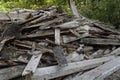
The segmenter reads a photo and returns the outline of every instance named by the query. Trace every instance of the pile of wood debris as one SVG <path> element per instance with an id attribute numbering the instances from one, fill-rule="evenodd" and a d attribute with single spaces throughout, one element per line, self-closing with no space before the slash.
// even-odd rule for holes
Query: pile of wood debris
<path id="1" fill-rule="evenodd" d="M 120 33 L 107 28 L 107 25 L 93 21 L 90 20 L 82 16 L 78 15 L 74 6 L 71 1 L 71 7 L 73 14 L 73 16 L 68 16 L 65 12 L 61 7 L 56 8 L 52 6 L 38 10 L 19 10 L 19 9 L 12 11 L 7 14 L 0 13 L 0 32 L 1 36 L 0 41 L 1 41 L 0 46 L 0 80 L 7 80 L 12 79 L 17 77 L 21 78 L 25 78 L 25 80 L 50 80 L 48 79 L 57 80 L 102 80 L 111 74 L 120 69 L 120 56 L 119 58 L 120 52 Z"/>

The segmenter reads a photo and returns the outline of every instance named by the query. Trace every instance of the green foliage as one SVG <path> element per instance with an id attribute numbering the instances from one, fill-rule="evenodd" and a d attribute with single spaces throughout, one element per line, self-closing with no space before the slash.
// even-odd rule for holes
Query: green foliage
<path id="1" fill-rule="evenodd" d="M 85 16 L 90 18 L 95 19 L 102 21 L 111 23 L 117 26 L 120 25 L 120 0 L 74 0 L 80 13 Z M 65 7 L 64 8 L 69 14 L 70 12 L 69 6 L 68 4 L 68 0 L 0 0 L 0 11 L 3 12 L 7 12 L 12 8 L 18 7 L 21 8 L 33 9 L 37 9 L 47 6 L 52 5 Z"/>
<path id="2" fill-rule="evenodd" d="M 105 22 L 111 23 L 117 26 L 120 25 L 120 0 L 82 0 L 79 2 L 81 3 L 76 5 L 78 6 L 80 13 L 81 13 L 86 16 L 90 18 L 99 20 Z M 76 0 L 76 4 L 78 1 L 79 0 Z"/>

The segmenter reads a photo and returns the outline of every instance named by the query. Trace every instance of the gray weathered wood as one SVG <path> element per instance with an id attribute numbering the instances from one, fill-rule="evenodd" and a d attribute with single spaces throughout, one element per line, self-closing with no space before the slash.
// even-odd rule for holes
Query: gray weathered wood
<path id="1" fill-rule="evenodd" d="M 101 56 L 102 54 L 103 56 L 104 50 L 102 49 L 100 49 L 98 50 L 89 56 L 89 58 L 97 58 Z"/>
<path id="2" fill-rule="evenodd" d="M 111 52 L 110 54 L 115 55 L 119 55 L 120 53 L 120 47 L 116 49 Z"/>
<path id="3" fill-rule="evenodd" d="M 41 68 L 37 69 L 34 75 L 33 76 L 33 80 L 37 78 L 41 79 L 42 78 L 46 79 L 50 79 L 58 77 L 63 76 L 77 72 L 92 68 L 93 68 L 102 64 L 104 64 L 102 63 L 113 59 L 116 57 L 111 56 L 110 57 L 98 58 L 100 59 L 87 60 L 78 62 L 68 63 L 68 66 L 66 66 L 60 69 L 60 67 L 58 66 L 53 66 Z"/>
<path id="4" fill-rule="evenodd" d="M 71 53 L 66 57 L 68 62 L 77 62 L 81 60 L 83 60 L 85 55 L 83 54 L 79 54 L 80 51 L 81 53 L 81 49 L 82 50 L 84 45 L 80 45 L 80 47 L 75 51 Z"/>
<path id="5" fill-rule="evenodd" d="M 120 45 L 120 44 L 119 40 L 115 39 L 108 39 L 94 38 L 83 38 L 83 40 L 82 38 L 80 42 L 85 44 L 98 45 Z"/>
<path id="6" fill-rule="evenodd" d="M 72 11 L 72 14 L 75 16 L 73 17 L 79 18 L 80 17 L 76 7 L 74 1 L 73 0 L 69 0 L 69 4 Z"/>
<path id="7" fill-rule="evenodd" d="M 32 73 L 34 73 L 37 68 L 38 65 L 41 57 L 42 55 L 40 51 L 35 51 L 34 50 L 33 55 L 25 68 L 22 74 L 22 76 Z"/>
<path id="8" fill-rule="evenodd" d="M 54 34 L 54 32 L 46 32 L 48 33 L 38 34 L 40 33 L 35 33 L 27 35 L 22 36 L 20 37 L 21 39 L 30 38 L 34 38 L 47 36 L 53 36 Z M 61 31 L 60 33 L 62 34 L 63 33 L 68 33 L 70 31 Z"/>
<path id="9" fill-rule="evenodd" d="M 55 29 L 55 44 L 60 45 L 60 29 Z"/>
<path id="10" fill-rule="evenodd" d="M 77 62 L 84 59 L 84 54 L 80 54 L 75 51 L 76 52 L 74 52 L 70 54 L 66 57 L 68 62 Z"/>
<path id="11" fill-rule="evenodd" d="M 79 33 L 74 30 L 70 30 L 76 37 L 80 37 L 81 35 Z"/>
<path id="12" fill-rule="evenodd" d="M 97 25 L 95 26 L 107 32 L 110 32 L 114 34 L 120 34 L 120 32 L 118 31 L 113 30 L 109 28 L 107 28 L 111 26 L 110 25 L 106 25 L 102 23 L 101 24 L 99 23 L 94 23 L 92 24 Z M 113 26 L 112 25 L 112 27 L 113 27 Z M 106 27 L 106 26 L 107 26 L 107 27 Z"/>
<path id="13" fill-rule="evenodd" d="M 3 21 L 7 20 L 5 21 L 12 20 L 25 20 L 28 16 L 30 13 L 10 13 L 6 14 L 4 13 L 0 13 L 0 20 L 5 20 Z"/>
<path id="14" fill-rule="evenodd" d="M 33 76 L 33 80 L 44 78 L 50 79 L 58 77 L 65 75 L 66 75 L 77 72 L 92 68 L 93 68 L 102 64 L 104 63 L 102 62 L 106 62 L 111 60 L 115 58 L 114 56 L 109 56 L 111 57 L 97 58 L 99 59 L 88 60 L 77 62 L 72 63 L 68 63 L 68 66 L 64 67 L 60 69 L 59 66 L 52 66 L 48 67 L 40 68 L 37 69 Z M 13 66 L 13 67 L 2 69 L 0 71 L 0 80 L 6 80 L 16 77 L 21 76 L 25 66 Z"/>
<path id="15" fill-rule="evenodd" d="M 56 48 L 55 46 L 53 50 L 55 58 L 56 58 L 59 65 L 62 66 L 66 66 L 67 65 L 67 61 L 65 57 L 64 52 L 62 46 L 60 46 L 60 42 L 61 44 L 60 39 L 60 30 L 61 29 L 57 28 L 55 30 L 55 44 L 57 44 Z"/>
<path id="16" fill-rule="evenodd" d="M 115 59 L 114 59 L 96 68 L 85 73 L 80 76 L 78 76 L 70 80 L 104 80 L 104 78 L 105 78 L 116 71 L 120 69 L 120 57 Z"/>
<path id="17" fill-rule="evenodd" d="M 80 23 L 78 21 L 74 20 L 74 21 L 67 22 L 57 26 L 55 26 L 61 29 L 67 29 L 76 28 L 80 26 Z"/>
<path id="18" fill-rule="evenodd" d="M 13 66 L 13 67 L 2 69 L 0 69 L 0 80 L 8 80 L 16 77 L 21 76 L 25 66 Z"/>
<path id="19" fill-rule="evenodd" d="M 90 34 L 88 33 L 83 33 L 85 34 L 80 34 L 80 37 L 67 36 L 65 34 L 63 37 L 63 42 L 65 43 L 69 43 L 83 38 L 90 36 Z"/>
<path id="20" fill-rule="evenodd" d="M 48 19 L 54 16 L 56 16 L 56 9 L 54 9 L 52 10 L 48 12 L 49 11 L 44 12 L 43 16 L 39 17 L 39 18 L 32 21 L 31 20 L 31 24 L 37 23 L 43 20 Z"/>
<path id="21" fill-rule="evenodd" d="M 60 66 L 62 66 L 63 67 L 68 65 L 66 58 L 64 54 L 63 48 L 60 46 L 55 46 L 53 50 L 55 58 L 56 58 L 59 65 Z"/>
<path id="22" fill-rule="evenodd" d="M 104 55 L 107 55 L 111 53 L 111 50 L 109 49 L 107 49 L 104 51 Z"/>

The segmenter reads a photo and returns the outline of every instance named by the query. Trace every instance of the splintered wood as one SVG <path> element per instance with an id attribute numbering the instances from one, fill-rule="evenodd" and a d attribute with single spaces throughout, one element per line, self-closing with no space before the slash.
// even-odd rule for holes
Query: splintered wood
<path id="1" fill-rule="evenodd" d="M 102 23 L 97 22 L 86 18 L 78 14 L 77 10 L 73 1 L 74 0 L 69 0 L 69 4 L 71 8 L 73 15 L 69 16 L 66 13 L 61 7 L 57 8 L 53 6 L 37 10 L 19 10 L 19 14 L 14 10 L 8 14 L 0 13 L 0 23 L 1 21 L 0 28 L 0 36 L 1 34 L 0 41 L 0 80 L 19 80 L 17 79 L 26 80 L 50 80 L 48 79 L 57 80 L 102 80 L 107 77 L 111 74 L 120 69 L 120 57 L 119 59 L 120 51 L 120 36 L 119 32 L 113 30 L 108 27 Z M 7 25 L 2 25 L 2 24 L 6 24 Z"/>

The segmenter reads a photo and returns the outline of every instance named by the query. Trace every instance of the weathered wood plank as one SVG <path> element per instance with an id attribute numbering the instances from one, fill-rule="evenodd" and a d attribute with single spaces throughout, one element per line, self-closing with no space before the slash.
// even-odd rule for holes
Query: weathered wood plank
<path id="1" fill-rule="evenodd" d="M 48 12 L 46 12 L 48 11 L 44 12 L 43 16 L 39 17 L 39 18 L 32 21 L 31 20 L 31 24 L 37 23 L 43 20 L 51 18 L 56 16 L 56 9 L 54 9 L 52 10 Z"/>
<path id="2" fill-rule="evenodd" d="M 33 38 L 41 37 L 48 36 L 53 36 L 54 34 L 54 32 L 47 32 L 49 33 L 38 34 L 40 33 L 35 33 L 27 35 L 21 36 L 20 39 Z M 69 33 L 69 31 L 61 31 L 61 35 L 63 33 Z"/>
<path id="3" fill-rule="evenodd" d="M 62 66 L 63 67 L 68 65 L 66 58 L 64 54 L 63 48 L 60 46 L 55 46 L 53 50 L 55 58 L 56 58 L 59 65 L 60 66 Z"/>
<path id="4" fill-rule="evenodd" d="M 26 42 L 20 41 L 14 41 L 12 44 L 20 47 L 30 49 L 31 51 L 32 47 L 32 44 Z M 51 49 L 47 48 L 44 47 L 44 49 L 38 46 L 40 44 L 36 45 L 36 48 L 35 49 L 42 52 L 43 53 L 48 52 L 53 53 L 53 51 Z M 31 41 L 31 43 L 32 43 L 32 42 Z"/>
<path id="5" fill-rule="evenodd" d="M 80 34 L 80 37 L 67 36 L 65 34 L 63 37 L 63 42 L 65 43 L 69 43 L 74 41 L 79 40 L 86 37 L 90 36 L 90 34 L 88 33 L 83 33 L 85 34 Z"/>
<path id="6" fill-rule="evenodd" d="M 104 64 L 102 63 L 113 59 L 116 57 L 111 56 L 113 57 L 109 56 L 111 57 L 98 58 L 100 59 L 87 60 L 78 62 L 68 63 L 68 66 L 62 67 L 60 70 L 59 66 L 54 66 L 41 68 L 37 69 L 34 75 L 33 76 L 33 80 L 37 78 L 38 79 L 39 77 L 39 79 L 43 78 L 46 79 L 50 79 L 58 77 L 63 76 L 77 72 L 92 68 L 93 68 L 102 64 Z"/>
<path id="7" fill-rule="evenodd" d="M 76 37 L 80 37 L 81 35 L 79 33 L 74 30 L 70 30 Z"/>
<path id="8" fill-rule="evenodd" d="M 23 29 L 28 29 L 40 27 L 38 28 L 42 29 L 46 29 L 50 28 L 49 24 L 50 25 L 57 22 L 60 23 L 58 22 L 63 22 L 65 18 L 61 17 L 57 17 L 59 18 L 56 18 L 52 20 L 46 22 L 35 24 L 28 26 L 23 27 Z"/>
<path id="9" fill-rule="evenodd" d="M 70 80 L 104 80 L 104 78 L 105 78 L 116 71 L 120 69 L 120 57 L 115 59 L 114 59 L 96 68 L 85 73 L 80 76 L 78 76 Z"/>
<path id="10" fill-rule="evenodd" d="M 84 59 L 84 54 L 80 54 L 75 51 L 76 52 L 74 52 L 70 54 L 66 57 L 68 62 L 77 62 Z"/>
<path id="11" fill-rule="evenodd" d="M 119 40 L 115 39 L 108 39 L 94 38 L 84 38 L 82 39 L 81 39 L 80 43 L 88 44 L 95 45 L 120 45 L 120 44 Z"/>
<path id="12" fill-rule="evenodd" d="M 107 32 L 110 32 L 114 34 L 120 34 L 120 32 L 116 31 L 113 30 L 105 26 L 109 26 L 102 23 L 101 24 L 99 23 L 94 23 L 92 24 L 97 25 L 95 26 Z M 113 26 L 112 25 L 112 27 L 113 27 Z"/>
<path id="13" fill-rule="evenodd" d="M 40 68 L 37 69 L 33 76 L 33 80 L 39 79 L 38 80 L 42 78 L 50 79 L 66 75 L 76 72 L 82 71 L 88 69 L 93 68 L 102 64 L 104 63 L 102 62 L 106 62 L 111 60 L 115 58 L 114 56 L 109 56 L 111 57 L 97 58 L 99 59 L 88 60 L 77 62 L 72 63 L 68 63 L 68 66 L 65 67 L 61 69 L 60 70 L 59 66 L 52 66 L 48 67 Z M 13 66 L 13 67 L 2 69 L 0 71 L 0 80 L 6 80 L 16 77 L 21 76 L 25 66 Z"/>
<path id="14" fill-rule="evenodd" d="M 74 1 L 72 0 L 67 0 L 69 1 L 69 5 L 72 11 L 72 14 L 75 16 L 73 17 L 79 18 L 80 17 L 76 7 Z"/>
<path id="15" fill-rule="evenodd" d="M 60 43 L 60 29 L 57 29 L 56 27 L 55 32 L 55 44 L 60 45 L 61 41 Z"/>
<path id="16" fill-rule="evenodd" d="M 68 62 L 77 62 L 81 60 L 83 60 L 85 55 L 81 53 L 81 54 L 78 53 L 82 51 L 80 50 L 82 50 L 84 45 L 80 45 L 80 47 L 75 51 L 71 53 L 66 57 Z"/>
<path id="17" fill-rule="evenodd" d="M 8 80 L 16 77 L 21 76 L 25 66 L 16 66 L 12 67 L 3 69 L 0 69 L 0 80 Z"/>
<path id="18" fill-rule="evenodd" d="M 35 51 L 32 53 L 33 55 L 25 68 L 22 74 L 22 76 L 30 74 L 35 72 L 36 69 L 39 63 L 40 59 L 42 55 L 40 51 Z"/>
<path id="19" fill-rule="evenodd" d="M 104 52 L 104 50 L 102 49 L 100 49 L 98 50 L 89 56 L 89 58 L 96 58 L 100 57 L 100 54 L 101 56 Z"/>
<path id="20" fill-rule="evenodd" d="M 69 29 L 76 28 L 80 26 L 80 23 L 76 20 L 68 22 L 58 25 L 59 26 L 55 26 L 61 29 Z"/>
<path id="21" fill-rule="evenodd" d="M 111 52 L 110 54 L 115 55 L 119 55 L 120 53 L 120 47 L 116 49 Z"/>
<path id="22" fill-rule="evenodd" d="M 60 46 L 60 42 L 61 44 L 60 39 L 60 30 L 61 29 L 57 28 L 55 30 L 55 44 L 57 44 L 57 46 L 55 46 L 53 50 L 55 58 L 56 58 L 59 65 L 62 66 L 66 66 L 67 65 L 67 61 L 65 57 L 64 52 L 62 46 Z"/>
<path id="23" fill-rule="evenodd" d="M 0 20 L 6 21 L 5 20 L 7 21 L 10 20 L 25 20 L 28 16 L 30 13 L 10 13 L 6 14 L 4 13 L 0 13 Z"/>

